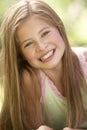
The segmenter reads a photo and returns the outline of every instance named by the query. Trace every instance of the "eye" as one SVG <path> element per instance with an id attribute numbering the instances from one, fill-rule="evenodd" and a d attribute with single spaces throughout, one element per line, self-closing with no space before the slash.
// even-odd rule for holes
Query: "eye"
<path id="1" fill-rule="evenodd" d="M 33 42 L 28 42 L 24 44 L 24 47 L 27 47 L 33 44 Z"/>
<path id="2" fill-rule="evenodd" d="M 43 32 L 41 36 L 44 37 L 44 36 L 49 35 L 47 34 L 51 31 L 47 31 Z"/>

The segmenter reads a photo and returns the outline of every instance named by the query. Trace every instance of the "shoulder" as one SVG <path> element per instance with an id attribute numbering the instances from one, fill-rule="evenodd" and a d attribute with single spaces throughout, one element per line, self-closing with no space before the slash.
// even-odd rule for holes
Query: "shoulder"
<path id="1" fill-rule="evenodd" d="M 85 53 L 84 54 L 86 62 L 87 62 L 87 50 L 83 52 Z"/>
<path id="2" fill-rule="evenodd" d="M 24 85 L 25 86 L 29 86 L 31 87 L 37 84 L 34 83 L 37 83 L 39 80 L 40 79 L 38 71 L 37 73 L 36 70 L 28 70 L 24 69 L 22 73 L 22 81 L 21 81 Z"/>
<path id="3" fill-rule="evenodd" d="M 87 47 L 72 47 L 72 50 L 76 53 L 79 58 L 82 56 L 84 57 L 85 62 L 87 62 Z"/>
<path id="4" fill-rule="evenodd" d="M 71 49 L 76 53 L 76 54 L 78 57 L 82 67 L 85 77 L 87 78 L 87 47 L 75 47 Z"/>

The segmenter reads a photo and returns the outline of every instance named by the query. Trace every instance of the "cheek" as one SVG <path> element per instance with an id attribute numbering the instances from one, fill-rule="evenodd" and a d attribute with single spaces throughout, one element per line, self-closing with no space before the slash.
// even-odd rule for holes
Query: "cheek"
<path id="1" fill-rule="evenodd" d="M 25 50 L 27 51 L 23 51 L 23 54 L 26 60 L 28 61 L 33 59 L 34 57 L 34 51 L 30 50 Z"/>
<path id="2" fill-rule="evenodd" d="M 65 48 L 65 44 L 61 36 L 57 34 L 55 34 L 54 37 L 54 41 L 56 42 L 57 46 L 59 46 Z"/>

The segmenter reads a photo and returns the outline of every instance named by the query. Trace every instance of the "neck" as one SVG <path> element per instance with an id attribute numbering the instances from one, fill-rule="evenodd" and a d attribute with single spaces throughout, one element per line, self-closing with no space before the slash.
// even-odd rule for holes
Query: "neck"
<path id="1" fill-rule="evenodd" d="M 62 94 L 63 92 L 62 87 L 63 89 L 62 77 L 63 73 L 62 64 L 61 62 L 58 66 L 52 69 L 43 70 L 47 76 L 51 79 L 57 88 Z"/>

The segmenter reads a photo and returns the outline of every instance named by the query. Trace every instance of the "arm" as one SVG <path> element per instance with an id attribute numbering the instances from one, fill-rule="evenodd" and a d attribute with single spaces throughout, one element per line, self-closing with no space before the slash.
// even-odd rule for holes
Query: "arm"
<path id="1" fill-rule="evenodd" d="M 41 126 L 36 130 L 54 130 L 51 128 L 47 126 L 43 125 Z"/>
<path id="2" fill-rule="evenodd" d="M 41 126 L 36 130 L 53 130 L 53 129 L 47 126 L 43 125 Z M 67 127 L 66 127 L 62 130 L 84 130 L 82 129 L 74 129 Z"/>
<path id="3" fill-rule="evenodd" d="M 67 127 L 66 127 L 62 130 L 84 130 L 82 129 L 74 129 Z"/>

